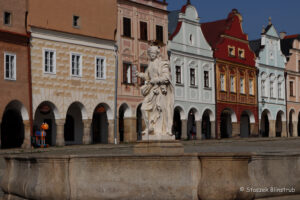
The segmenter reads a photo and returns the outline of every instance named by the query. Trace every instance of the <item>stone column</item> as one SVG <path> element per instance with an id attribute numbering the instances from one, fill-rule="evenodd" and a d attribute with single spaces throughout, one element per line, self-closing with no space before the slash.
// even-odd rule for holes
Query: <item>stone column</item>
<path id="1" fill-rule="evenodd" d="M 181 130 L 181 139 L 183 139 L 183 140 L 187 139 L 187 120 L 181 120 L 181 127 L 182 125 Z"/>
<path id="2" fill-rule="evenodd" d="M 258 124 L 254 123 L 250 123 L 250 133 L 249 137 L 254 136 L 255 136 L 255 137 L 259 135 L 258 126 Z"/>
<path id="3" fill-rule="evenodd" d="M 233 138 L 241 136 L 240 135 L 240 123 L 236 122 L 235 122 L 233 123 L 232 124 L 232 134 L 231 134 Z"/>
<path id="4" fill-rule="evenodd" d="M 28 120 L 24 121 L 23 120 L 24 128 L 24 140 L 22 146 L 22 148 L 29 149 L 31 146 L 31 130 L 30 121 Z"/>
<path id="5" fill-rule="evenodd" d="M 83 144 L 91 144 L 91 126 L 92 120 L 90 119 L 84 119 L 83 122 L 84 127 L 83 130 L 83 141 L 82 139 Z"/>
<path id="6" fill-rule="evenodd" d="M 196 138 L 197 140 L 201 140 L 202 138 L 202 121 L 196 121 Z"/>
<path id="7" fill-rule="evenodd" d="M 56 121 L 55 119 L 56 127 L 56 146 L 63 146 L 65 145 L 64 136 L 64 129 L 65 119 L 57 119 Z"/>
<path id="8" fill-rule="evenodd" d="M 216 134 L 216 125 L 215 121 L 211 121 L 211 139 L 217 139 Z"/>
<path id="9" fill-rule="evenodd" d="M 276 121 L 274 120 L 269 120 L 269 137 L 276 137 Z"/>
<path id="10" fill-rule="evenodd" d="M 110 144 L 114 144 L 114 119 L 110 119 L 112 120 L 108 120 L 108 143 Z"/>
<path id="11" fill-rule="evenodd" d="M 128 118 L 124 118 L 124 142 L 133 142 L 137 141 L 137 137 L 136 122 L 136 118 L 134 117 L 126 117 Z"/>
<path id="12" fill-rule="evenodd" d="M 293 123 L 293 137 L 297 137 L 298 136 L 297 131 L 298 126 L 297 128 L 298 124 L 296 121 L 293 121 L 292 125 Z"/>
<path id="13" fill-rule="evenodd" d="M 287 137 L 287 122 L 286 121 L 282 121 L 282 130 L 281 137 Z"/>

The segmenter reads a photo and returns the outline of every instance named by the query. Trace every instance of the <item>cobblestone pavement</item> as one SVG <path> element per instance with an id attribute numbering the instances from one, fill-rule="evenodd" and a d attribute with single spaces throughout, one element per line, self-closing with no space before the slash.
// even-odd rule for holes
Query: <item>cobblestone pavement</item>
<path id="1" fill-rule="evenodd" d="M 300 138 L 248 138 L 246 139 L 233 139 L 211 140 L 203 140 L 181 141 L 184 147 L 186 153 L 226 152 L 239 153 L 237 152 L 245 153 L 249 152 L 258 153 L 300 153 Z M 53 147 L 42 149 L 12 149 L 0 150 L 0 156 L 2 157 L 6 155 L 15 154 L 26 154 L 28 155 L 33 154 L 58 155 L 79 155 L 86 154 L 113 155 L 132 155 L 134 143 L 129 143 L 127 144 L 120 144 L 116 145 L 112 144 L 79 145 L 60 147 Z"/>

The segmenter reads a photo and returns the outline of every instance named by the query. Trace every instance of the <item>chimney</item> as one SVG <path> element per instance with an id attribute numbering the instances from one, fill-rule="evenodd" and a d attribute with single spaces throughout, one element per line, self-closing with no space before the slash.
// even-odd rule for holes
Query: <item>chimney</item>
<path id="1" fill-rule="evenodd" d="M 286 32 L 282 31 L 284 32 L 280 32 L 280 39 L 284 39 L 286 35 Z"/>

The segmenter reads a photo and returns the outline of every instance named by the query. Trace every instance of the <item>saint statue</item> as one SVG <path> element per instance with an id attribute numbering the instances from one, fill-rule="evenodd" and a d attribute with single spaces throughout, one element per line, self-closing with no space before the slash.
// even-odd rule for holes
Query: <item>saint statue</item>
<path id="1" fill-rule="evenodd" d="M 150 57 L 150 61 L 148 67 L 144 73 L 136 72 L 136 76 L 144 80 L 144 84 L 141 88 L 141 92 L 144 98 L 141 108 L 142 113 L 145 123 L 146 127 L 142 134 L 142 140 L 174 140 L 175 138 L 172 133 L 173 114 L 174 104 L 174 88 L 172 84 L 172 80 L 170 66 L 169 61 L 162 60 L 160 53 L 160 49 L 156 46 L 150 46 L 148 50 L 148 56 Z"/>

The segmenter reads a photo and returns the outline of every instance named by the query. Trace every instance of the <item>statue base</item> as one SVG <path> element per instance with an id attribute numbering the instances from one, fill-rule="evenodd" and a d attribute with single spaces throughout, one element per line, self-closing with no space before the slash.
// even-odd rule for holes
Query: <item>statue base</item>
<path id="1" fill-rule="evenodd" d="M 180 155 L 184 154 L 184 147 L 179 141 L 171 140 L 159 141 L 151 140 L 147 141 L 140 141 L 135 144 L 133 150 L 135 155 L 158 155 L 156 154 L 163 155 Z"/>
<path id="2" fill-rule="evenodd" d="M 169 136 L 171 135 L 144 135 L 146 136 L 142 136 L 142 141 L 175 141 L 175 135 Z"/>

